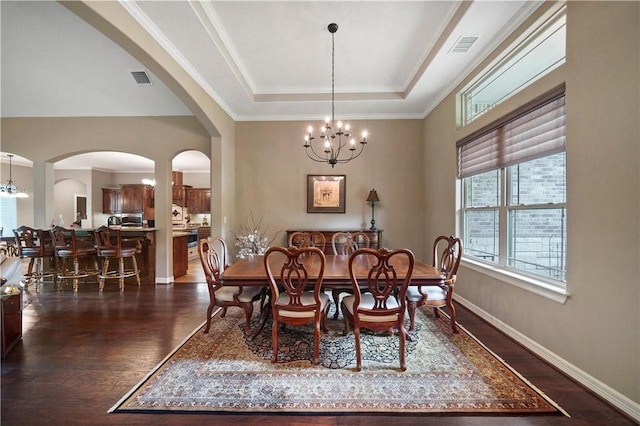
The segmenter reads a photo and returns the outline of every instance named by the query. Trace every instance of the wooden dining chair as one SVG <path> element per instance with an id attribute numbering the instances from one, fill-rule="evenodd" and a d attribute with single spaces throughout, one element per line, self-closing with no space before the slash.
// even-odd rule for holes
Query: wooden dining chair
<path id="1" fill-rule="evenodd" d="M 216 305 L 222 309 L 221 317 L 225 317 L 226 313 L 228 307 L 239 307 L 245 311 L 245 334 L 250 334 L 251 328 L 250 322 L 255 301 L 260 300 L 264 301 L 266 294 L 266 287 L 256 286 L 223 286 L 219 278 L 227 265 L 227 249 L 225 240 L 220 237 L 207 237 L 199 240 L 198 249 L 199 256 L 204 271 L 209 293 L 210 301 L 207 310 L 206 325 L 203 333 L 208 333 L 210 328 L 213 309 Z"/>
<path id="2" fill-rule="evenodd" d="M 271 291 L 271 305 L 273 321 L 272 328 L 273 350 L 272 362 L 277 362 L 278 356 L 278 332 L 280 323 L 297 326 L 314 323 L 314 341 L 313 364 L 319 364 L 319 346 L 321 329 L 326 331 L 325 322 L 330 305 L 329 296 L 322 291 L 322 285 L 325 263 L 325 255 L 318 247 L 288 248 L 273 246 L 267 250 L 264 259 L 264 263 L 268 278 Z"/>
<path id="3" fill-rule="evenodd" d="M 289 247 L 303 248 L 308 247 L 316 247 L 323 251 L 325 250 L 326 244 L 326 237 L 320 232 L 306 232 L 298 231 L 293 233 L 289 236 L 288 243 Z"/>
<path id="4" fill-rule="evenodd" d="M 366 233 L 358 231 L 359 232 L 336 232 L 332 235 L 331 244 L 334 255 L 350 255 L 360 248 L 370 248 L 370 238 Z M 352 294 L 352 286 L 347 287 L 332 287 L 332 298 L 336 307 L 333 319 L 337 319 L 340 312 L 339 297 L 341 293 L 347 293 Z"/>
<path id="5" fill-rule="evenodd" d="M 460 239 L 453 236 L 440 236 L 435 239 L 433 247 L 433 264 L 441 273 L 445 275 L 445 280 L 443 284 L 436 286 L 413 286 L 408 289 L 407 294 L 407 301 L 410 320 L 410 330 L 413 330 L 415 326 L 415 312 L 417 308 L 424 305 L 432 306 L 436 317 L 439 317 L 439 309 L 446 306 L 449 310 L 452 332 L 458 333 L 456 322 L 456 312 L 453 300 L 454 285 L 456 281 L 457 273 L 461 258 L 462 252 L 462 243 Z"/>
<path id="6" fill-rule="evenodd" d="M 390 250 L 383 248 L 379 250 L 365 248 L 355 251 L 349 258 L 349 271 L 353 289 L 353 294 L 343 298 L 341 305 L 345 323 L 345 334 L 349 333 L 349 324 L 353 325 L 355 340 L 357 363 L 356 371 L 360 371 L 362 366 L 360 336 L 362 327 L 376 332 L 397 329 L 400 341 L 399 348 L 400 367 L 401 371 L 406 371 L 405 350 L 405 344 L 408 334 L 404 327 L 404 322 L 406 307 L 406 292 L 412 276 L 415 259 L 413 253 L 407 249 L 400 249 Z M 396 260 L 403 263 L 406 268 L 406 272 L 399 274 L 393 265 Z"/>

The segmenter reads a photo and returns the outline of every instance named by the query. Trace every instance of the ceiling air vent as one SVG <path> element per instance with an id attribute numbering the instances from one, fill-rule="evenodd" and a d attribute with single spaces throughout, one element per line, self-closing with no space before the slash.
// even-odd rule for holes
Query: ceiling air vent
<path id="1" fill-rule="evenodd" d="M 132 71 L 131 73 L 133 77 L 138 85 L 153 85 L 152 80 L 151 82 L 150 78 L 146 72 L 147 71 Z"/>
<path id="2" fill-rule="evenodd" d="M 457 41 L 449 52 L 450 53 L 467 53 L 473 44 L 478 40 L 479 36 L 461 36 Z"/>

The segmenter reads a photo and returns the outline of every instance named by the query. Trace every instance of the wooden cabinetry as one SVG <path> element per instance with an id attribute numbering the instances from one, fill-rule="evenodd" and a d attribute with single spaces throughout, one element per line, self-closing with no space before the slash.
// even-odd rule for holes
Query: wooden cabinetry
<path id="1" fill-rule="evenodd" d="M 203 227 L 205 226 L 202 226 L 198 228 L 198 241 L 202 239 L 207 238 L 211 236 L 211 229 L 209 226 Z"/>
<path id="2" fill-rule="evenodd" d="M 184 235 L 173 235 L 173 274 L 174 278 L 177 278 L 186 275 L 188 267 L 188 234 L 184 233 Z"/>
<path id="3" fill-rule="evenodd" d="M 1 352 L 3 359 L 13 347 L 22 338 L 22 291 L 17 294 L 2 297 L 0 305 L 0 317 L 1 339 Z"/>
<path id="4" fill-rule="evenodd" d="M 186 205 L 189 214 L 197 214 L 210 213 L 211 193 L 210 189 L 206 188 L 186 188 Z"/>
<path id="5" fill-rule="evenodd" d="M 326 240 L 326 244 L 324 250 L 325 254 L 333 254 L 333 251 L 331 243 L 333 234 L 337 232 L 364 232 L 369 236 L 370 242 L 370 247 L 376 249 L 382 247 L 382 230 L 377 230 L 373 231 L 368 229 L 337 229 L 333 230 L 311 229 L 294 229 L 286 231 L 286 240 L 285 244 L 287 244 L 291 234 L 295 232 L 319 232 L 323 234 Z"/>
<path id="6" fill-rule="evenodd" d="M 180 206 L 184 206 L 185 204 L 185 187 L 182 185 L 173 185 L 172 188 L 172 203 L 177 205 Z"/>
<path id="7" fill-rule="evenodd" d="M 186 187 L 183 184 L 183 172 L 173 171 L 172 174 L 172 203 L 180 206 L 184 208 L 186 199 L 185 192 Z"/>
<path id="8" fill-rule="evenodd" d="M 142 213 L 145 219 L 154 219 L 154 192 L 153 187 L 140 184 L 127 184 L 122 186 L 121 191 L 122 206 L 121 211 L 123 213 Z"/>
<path id="9" fill-rule="evenodd" d="M 103 201 L 103 205 L 102 212 L 106 214 L 116 214 L 121 213 L 122 209 L 122 203 L 121 190 L 112 188 L 102 188 Z"/>

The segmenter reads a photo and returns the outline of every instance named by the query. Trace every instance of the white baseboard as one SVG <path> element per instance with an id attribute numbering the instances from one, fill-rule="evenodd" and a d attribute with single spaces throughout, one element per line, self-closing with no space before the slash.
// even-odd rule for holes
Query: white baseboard
<path id="1" fill-rule="evenodd" d="M 640 404 L 633 401 L 597 379 L 537 343 L 508 325 L 459 295 L 455 295 L 454 300 L 468 309 L 525 347 L 529 350 L 596 394 L 627 415 L 639 423 L 640 423 Z"/>
<path id="2" fill-rule="evenodd" d="M 172 284 L 174 281 L 174 277 L 172 276 L 168 277 L 156 277 L 155 282 L 155 284 Z"/>

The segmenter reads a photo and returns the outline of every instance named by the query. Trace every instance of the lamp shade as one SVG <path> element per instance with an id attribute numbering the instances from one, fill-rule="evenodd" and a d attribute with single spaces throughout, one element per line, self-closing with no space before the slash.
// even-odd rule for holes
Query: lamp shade
<path id="1" fill-rule="evenodd" d="M 371 202 L 379 202 L 380 200 L 376 191 L 374 190 L 376 189 L 372 189 L 370 192 L 366 201 Z"/>

